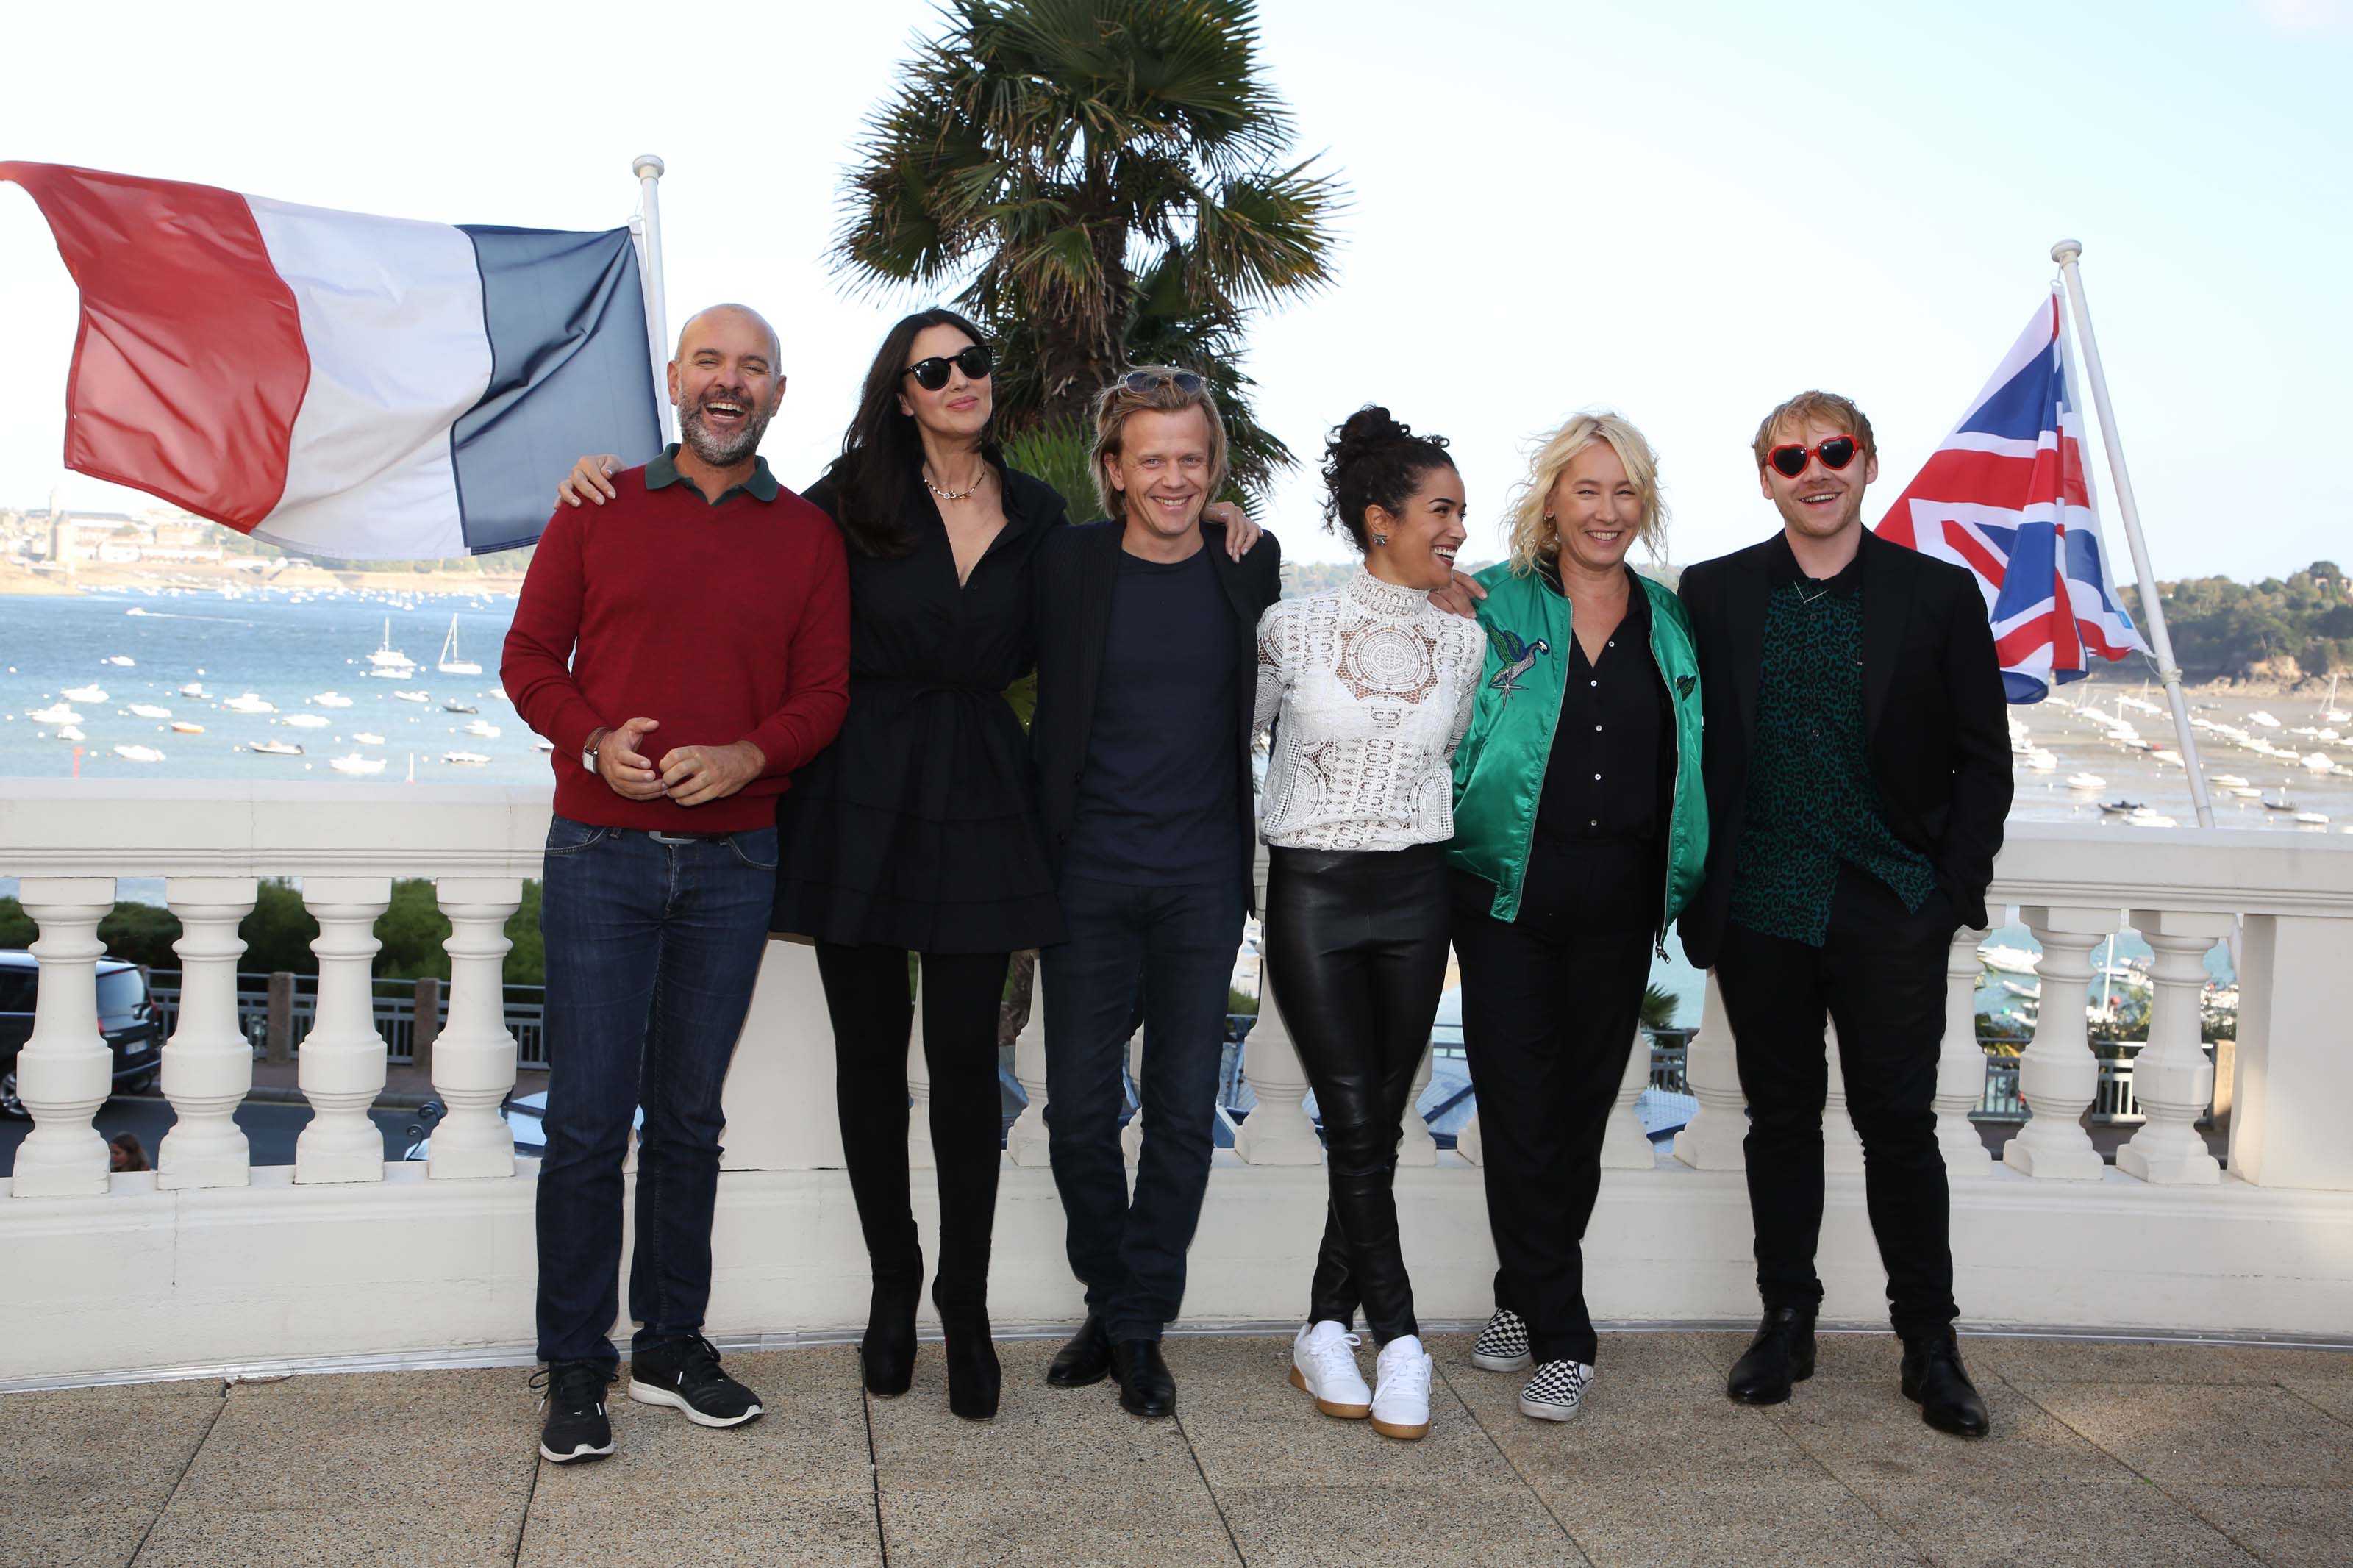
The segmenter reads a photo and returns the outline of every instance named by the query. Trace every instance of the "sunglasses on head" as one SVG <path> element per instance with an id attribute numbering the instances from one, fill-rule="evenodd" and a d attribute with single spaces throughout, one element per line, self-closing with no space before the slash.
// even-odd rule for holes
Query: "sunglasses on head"
<path id="1" fill-rule="evenodd" d="M 936 392 L 949 384 L 951 366 L 961 371 L 968 380 L 976 381 L 988 378 L 993 369 L 993 355 L 987 346 L 974 343 L 953 356 L 932 356 L 905 368 L 902 374 L 913 376 L 920 387 Z"/>
<path id="2" fill-rule="evenodd" d="M 1851 465 L 1859 448 L 1855 437 L 1841 435 L 1825 440 L 1814 447 L 1794 444 L 1775 446 L 1768 454 L 1767 460 L 1774 469 L 1786 478 L 1795 479 L 1803 474 L 1810 461 L 1818 458 L 1823 467 L 1831 471 L 1841 471 Z"/>
<path id="3" fill-rule="evenodd" d="M 1190 395 L 1199 393 L 1205 384 L 1203 378 L 1193 373 L 1182 371 L 1157 373 L 1139 370 L 1129 373 L 1124 379 L 1124 385 L 1128 391 L 1140 394 L 1151 392 L 1162 384 L 1173 384 L 1180 393 Z"/>

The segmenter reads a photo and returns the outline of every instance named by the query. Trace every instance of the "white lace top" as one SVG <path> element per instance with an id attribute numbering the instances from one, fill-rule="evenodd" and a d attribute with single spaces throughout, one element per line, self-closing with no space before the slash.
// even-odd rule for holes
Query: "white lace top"
<path id="1" fill-rule="evenodd" d="M 1451 838 L 1452 755 L 1470 721 L 1487 645 L 1481 625 L 1433 607 L 1423 591 L 1397 587 L 1360 570 L 1339 590 L 1277 602 L 1259 623 L 1256 725 L 1276 725 L 1261 816 L 1261 834 L 1269 846 L 1339 850 L 1390 850 Z"/>

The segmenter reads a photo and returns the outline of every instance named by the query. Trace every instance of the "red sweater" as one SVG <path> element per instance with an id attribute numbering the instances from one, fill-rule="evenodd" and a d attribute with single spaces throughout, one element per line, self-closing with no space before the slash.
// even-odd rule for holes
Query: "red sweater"
<path id="1" fill-rule="evenodd" d="M 592 825 L 683 832 L 733 832 L 770 826 L 788 778 L 834 739 L 847 710 L 849 605 L 846 564 L 839 529 L 824 512 L 784 489 L 768 502 L 740 488 L 712 507 L 687 482 L 648 489 L 643 468 L 616 476 L 617 497 L 602 507 L 559 507 L 541 539 L 520 596 L 501 666 L 504 686 L 522 720 L 554 744 L 556 813 Z M 636 717 L 659 721 L 640 747 L 656 766 L 673 747 L 754 742 L 767 759 L 764 773 L 733 795 L 690 808 L 665 799 L 627 801 L 580 763 L 590 733 Z"/>

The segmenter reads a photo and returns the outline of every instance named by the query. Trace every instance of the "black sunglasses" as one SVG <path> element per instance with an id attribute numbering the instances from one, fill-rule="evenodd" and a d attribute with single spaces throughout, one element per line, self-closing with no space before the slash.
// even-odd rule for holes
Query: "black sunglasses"
<path id="1" fill-rule="evenodd" d="M 912 374 L 922 388 L 934 392 L 948 384 L 952 365 L 962 372 L 968 380 L 977 381 L 988 378 L 993 369 L 993 355 L 986 345 L 974 344 L 952 356 L 934 356 L 918 362 L 905 369 L 902 374 Z"/>
<path id="2" fill-rule="evenodd" d="M 1776 446 L 1770 450 L 1767 461 L 1784 478 L 1796 479 L 1804 473 L 1810 460 L 1818 457 L 1823 467 L 1831 471 L 1842 471 L 1852 463 L 1858 450 L 1857 439 L 1849 436 L 1840 436 L 1826 440 L 1812 447 L 1796 444 Z"/>
<path id="3" fill-rule="evenodd" d="M 1129 373 L 1124 379 L 1124 384 L 1128 391 L 1141 394 L 1150 392 L 1163 384 L 1173 384 L 1182 395 L 1192 395 L 1199 393 L 1205 385 L 1203 378 L 1193 373 L 1182 371 L 1157 373 L 1139 370 Z"/>

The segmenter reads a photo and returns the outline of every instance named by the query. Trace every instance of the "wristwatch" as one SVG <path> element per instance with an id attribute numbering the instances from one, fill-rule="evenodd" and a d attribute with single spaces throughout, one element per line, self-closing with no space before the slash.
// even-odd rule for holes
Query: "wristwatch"
<path id="1" fill-rule="evenodd" d="M 592 773 L 599 773 L 598 755 L 603 740 L 608 737 L 610 732 L 609 729 L 592 734 L 589 742 L 581 752 L 581 760 L 584 769 Z"/>

